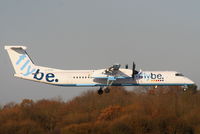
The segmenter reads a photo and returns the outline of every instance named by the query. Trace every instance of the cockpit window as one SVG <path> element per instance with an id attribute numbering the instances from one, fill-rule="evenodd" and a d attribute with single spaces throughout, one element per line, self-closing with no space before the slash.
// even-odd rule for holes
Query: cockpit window
<path id="1" fill-rule="evenodd" d="M 174 75 L 179 76 L 184 76 L 184 75 L 180 73 L 177 73 Z"/>

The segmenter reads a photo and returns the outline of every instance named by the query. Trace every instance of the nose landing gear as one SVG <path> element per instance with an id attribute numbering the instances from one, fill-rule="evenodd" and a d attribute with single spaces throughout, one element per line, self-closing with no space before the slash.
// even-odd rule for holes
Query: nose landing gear
<path id="1" fill-rule="evenodd" d="M 183 86 L 183 91 L 186 91 L 188 88 L 188 86 L 186 85 Z"/>

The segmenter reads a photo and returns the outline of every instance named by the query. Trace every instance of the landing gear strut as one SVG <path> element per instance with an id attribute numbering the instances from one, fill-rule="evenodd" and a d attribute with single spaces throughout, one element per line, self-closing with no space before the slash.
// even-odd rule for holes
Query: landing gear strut
<path id="1" fill-rule="evenodd" d="M 104 91 L 103 89 L 102 91 L 103 87 L 100 87 L 99 91 L 98 89 L 98 94 L 101 95 L 104 93 L 102 92 L 109 93 L 110 92 L 110 88 L 108 87 L 112 86 L 113 82 L 117 79 L 113 76 L 112 77 L 108 77 L 106 87 L 105 86 Z"/>

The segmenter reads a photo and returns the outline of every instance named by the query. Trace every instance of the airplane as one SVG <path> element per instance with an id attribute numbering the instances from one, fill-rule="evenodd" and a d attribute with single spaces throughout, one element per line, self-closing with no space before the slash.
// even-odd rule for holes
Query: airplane
<path id="1" fill-rule="evenodd" d="M 187 86 L 195 84 L 193 81 L 186 77 L 181 73 L 174 71 L 144 71 L 140 70 L 140 71 L 135 70 L 136 65 L 135 65 L 134 61 L 132 69 L 128 69 L 128 65 L 124 66 L 126 67 L 122 69 L 120 64 L 115 64 L 106 69 L 92 70 L 63 70 L 45 67 L 35 65 L 29 56 L 26 51 L 26 46 L 5 46 L 15 71 L 14 76 L 20 78 L 44 83 L 58 86 L 81 87 L 95 87 L 95 86 L 99 87 L 98 92 L 99 95 L 103 94 L 103 92 L 108 93 L 110 92 L 110 87 L 113 86 L 156 86 L 154 87 L 161 86 Z"/>

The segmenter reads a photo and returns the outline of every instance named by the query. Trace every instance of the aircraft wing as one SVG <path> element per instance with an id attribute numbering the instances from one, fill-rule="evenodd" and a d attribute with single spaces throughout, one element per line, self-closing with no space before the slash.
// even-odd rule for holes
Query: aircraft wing
<path id="1" fill-rule="evenodd" d="M 92 78 L 99 79 L 107 79 L 111 80 L 124 79 L 128 79 L 132 77 L 127 76 L 129 77 L 121 76 L 92 76 Z"/>
<path id="2" fill-rule="evenodd" d="M 110 80 L 114 81 L 118 79 L 128 79 L 132 77 L 130 76 L 129 76 L 121 71 L 120 70 L 116 70 L 113 72 L 114 71 L 110 72 L 106 72 L 106 71 L 102 69 L 103 70 L 98 70 L 93 73 L 91 77 L 95 79 L 103 79 Z"/>

